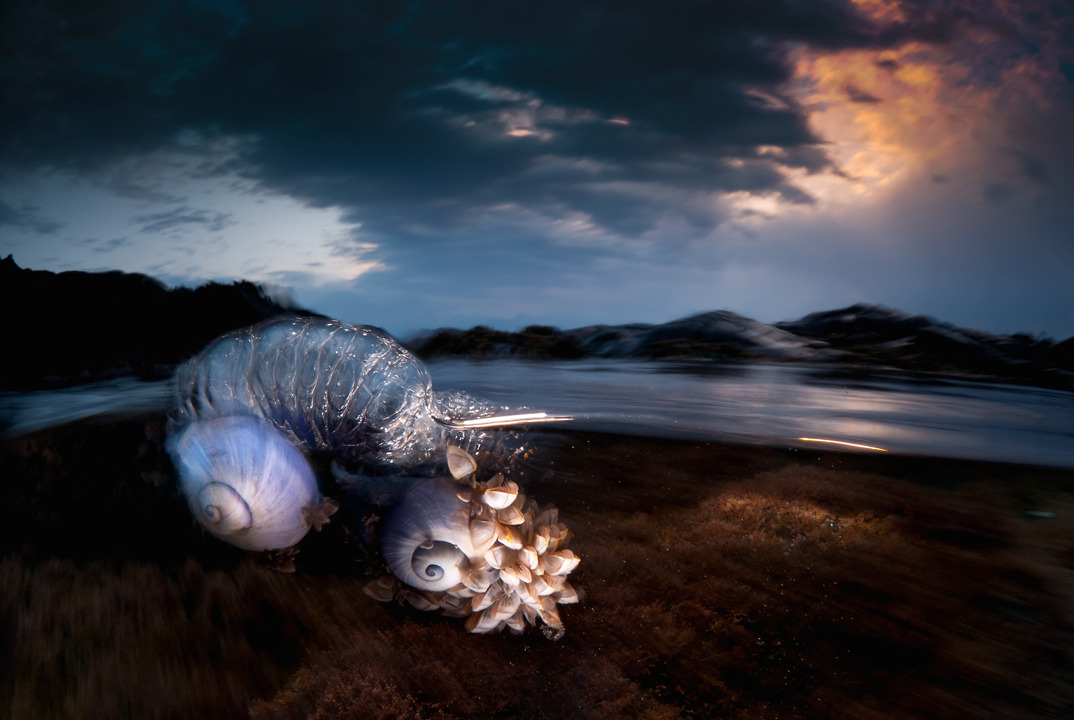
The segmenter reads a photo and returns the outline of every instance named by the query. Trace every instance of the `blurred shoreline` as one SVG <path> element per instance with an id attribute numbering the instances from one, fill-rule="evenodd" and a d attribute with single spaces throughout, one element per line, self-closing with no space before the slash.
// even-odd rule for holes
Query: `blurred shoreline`
<path id="1" fill-rule="evenodd" d="M 1019 333 L 1001 335 L 955 326 L 924 315 L 913 315 L 883 306 L 859 303 L 848 307 L 813 313 L 798 320 L 767 324 L 724 310 L 708 311 L 660 324 L 633 323 L 565 329 L 535 324 L 515 333 L 479 326 L 466 330 L 443 328 L 400 340 L 423 359 L 464 358 L 477 359 L 673 361 L 713 367 L 747 363 L 782 363 L 791 366 L 825 368 L 834 373 L 895 374 L 907 379 L 965 380 L 1074 391 L 1074 337 L 1061 341 Z M 18 310 L 9 317 L 10 335 L 18 341 L 17 351 L 4 354 L 0 390 L 28 390 L 63 387 L 126 377 L 153 380 L 169 377 L 176 367 L 223 333 L 278 315 L 316 315 L 261 286 L 247 282 L 211 283 L 195 288 L 170 288 L 141 273 L 36 271 L 19 267 L 10 255 L 0 261 L 0 304 Z"/>
<path id="2" fill-rule="evenodd" d="M 565 430 L 808 449 L 810 443 L 840 444 L 845 451 L 871 452 L 878 448 L 895 454 L 1009 462 L 1074 469 L 1074 395 L 1064 391 L 958 380 L 909 381 L 899 376 L 836 373 L 827 368 L 750 363 L 701 366 L 695 363 L 612 360 L 553 361 L 440 359 L 428 364 L 435 390 L 463 391 L 504 408 L 537 410 L 573 418 Z M 142 382 L 129 377 L 61 389 L 20 393 L 0 392 L 0 437 L 10 437 L 89 417 L 107 417 L 166 411 L 172 400 L 172 381 Z"/>

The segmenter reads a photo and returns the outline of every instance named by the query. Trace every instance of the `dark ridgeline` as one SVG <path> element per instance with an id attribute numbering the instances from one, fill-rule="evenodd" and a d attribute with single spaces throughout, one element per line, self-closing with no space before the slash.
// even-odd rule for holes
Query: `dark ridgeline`
<path id="1" fill-rule="evenodd" d="M 1059 342 L 1023 334 L 997 335 L 942 323 L 928 316 L 912 315 L 878 305 L 858 304 L 846 308 L 810 314 L 798 320 L 769 325 L 726 311 L 711 311 L 660 324 L 598 325 L 566 330 L 535 324 L 515 333 L 478 326 L 465 331 L 446 327 L 412 339 L 406 344 L 422 358 L 455 357 L 494 359 L 573 360 L 583 358 L 805 363 L 849 371 L 909 373 L 929 377 L 957 377 L 1074 390 L 1074 338 Z M 52 272 L 21 269 L 10 256 L 0 261 L 0 290 L 8 315 L 8 339 L 0 390 L 25 390 L 128 376 L 159 380 L 221 333 L 281 314 L 315 315 L 291 304 L 272 299 L 261 286 L 246 282 L 169 289 L 150 276 L 119 272 Z"/>
<path id="2" fill-rule="evenodd" d="M 514 333 L 477 327 L 467 331 L 441 329 L 412 340 L 408 346 L 425 359 L 449 356 L 480 358 L 573 359 L 586 357 L 655 360 L 665 359 L 725 361 L 797 362 L 848 370 L 905 372 L 923 376 L 956 377 L 1074 390 L 1074 337 L 1058 343 L 1024 334 L 1000 335 L 953 326 L 923 315 L 911 315 L 878 305 L 858 304 L 846 308 L 811 314 L 799 320 L 769 325 L 725 311 L 712 311 L 661 324 L 599 325 L 567 330 L 535 325 Z"/>
<path id="3" fill-rule="evenodd" d="M 20 268 L 10 255 L 0 261 L 0 297 L 6 309 L 6 338 L 0 390 L 27 390 L 128 376 L 157 380 L 170 376 L 177 364 L 192 356 L 219 334 L 278 314 L 312 314 L 270 297 L 262 287 L 243 281 L 229 285 L 210 283 L 197 288 L 169 288 L 147 275 L 115 271 L 94 273 L 73 271 L 57 273 Z"/>
<path id="4" fill-rule="evenodd" d="M 818 340 L 860 362 L 885 363 L 895 367 L 956 373 L 965 372 L 1006 377 L 1055 375 L 1056 384 L 1063 385 L 1062 372 L 1074 370 L 1074 337 L 1058 344 L 1047 338 L 1035 338 L 1027 334 L 997 335 L 977 330 L 961 328 L 921 315 L 911 315 L 877 305 L 858 304 L 844 309 L 813 313 L 799 320 L 777 323 L 776 327 L 792 332 L 802 337 Z"/>
<path id="5" fill-rule="evenodd" d="M 589 355 L 572 337 L 551 326 L 531 325 L 518 332 L 501 331 L 484 326 L 477 326 L 467 330 L 451 328 L 442 328 L 430 334 L 416 338 L 407 343 L 408 347 L 424 358 L 451 356 L 461 356 L 485 359 L 512 357 L 528 359 L 560 359 L 565 360 L 582 358 Z"/>

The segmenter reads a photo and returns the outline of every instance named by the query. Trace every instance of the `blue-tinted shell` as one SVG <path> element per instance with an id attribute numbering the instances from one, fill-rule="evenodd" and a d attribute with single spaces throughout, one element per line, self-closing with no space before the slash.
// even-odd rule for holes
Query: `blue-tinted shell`
<path id="1" fill-rule="evenodd" d="M 299 542 L 309 530 L 308 511 L 319 504 L 320 497 L 315 476 L 306 458 L 271 424 L 253 417 L 235 416 L 195 422 L 185 427 L 169 446 L 179 472 L 180 486 L 195 517 L 208 531 L 225 541 L 244 549 L 257 551 L 287 548 Z"/>

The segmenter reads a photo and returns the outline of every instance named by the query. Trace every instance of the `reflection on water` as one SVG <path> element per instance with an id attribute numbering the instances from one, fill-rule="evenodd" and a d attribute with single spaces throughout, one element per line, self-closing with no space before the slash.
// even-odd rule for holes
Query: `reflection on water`
<path id="1" fill-rule="evenodd" d="M 63 389 L 31 392 L 0 392 L 0 437 L 10 437 L 86 418 L 165 411 L 172 401 L 173 385 L 170 381 L 143 382 L 130 378 L 87 384 Z"/>
<path id="2" fill-rule="evenodd" d="M 508 406 L 526 405 L 553 413 L 575 415 L 579 427 L 633 434 L 791 446 L 816 445 L 799 439 L 806 437 L 877 446 L 895 453 L 1015 462 L 1065 467 L 1074 467 L 1074 395 L 1063 391 L 958 381 L 922 382 L 883 377 L 847 379 L 824 370 L 791 366 L 751 365 L 720 366 L 610 361 L 560 362 L 501 361 L 485 363 L 442 361 L 430 365 L 436 387 L 461 389 Z"/>
<path id="3" fill-rule="evenodd" d="M 797 366 L 679 364 L 612 361 L 541 362 L 509 361 L 479 362 L 453 360 L 430 363 L 435 388 L 461 390 L 506 406 L 535 408 L 552 413 L 573 415 L 578 428 L 641 435 L 785 446 L 818 446 L 817 439 L 880 447 L 894 453 L 1014 462 L 1074 468 L 1074 395 L 1063 391 L 958 381 L 924 382 L 882 377 L 841 377 L 828 371 Z M 0 394 L 0 427 L 9 437 L 89 416 L 164 410 L 170 400 L 171 384 L 120 380 L 55 391 Z"/>

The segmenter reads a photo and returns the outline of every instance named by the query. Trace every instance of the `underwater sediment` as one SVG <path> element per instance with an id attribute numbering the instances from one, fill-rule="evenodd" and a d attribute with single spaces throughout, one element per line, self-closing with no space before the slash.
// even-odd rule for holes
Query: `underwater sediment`
<path id="1" fill-rule="evenodd" d="M 293 574 L 280 573 L 259 556 L 220 543 L 191 519 L 164 448 L 165 418 L 147 415 L 108 422 L 86 421 L 3 441 L 0 457 L 0 712 L 10 718 L 235 718 L 413 718 L 524 717 L 1055 718 L 1074 715 L 1074 472 L 952 460 L 863 456 L 564 432 L 536 433 L 524 483 L 528 494 L 555 502 L 574 535 L 571 545 L 582 561 L 570 580 L 585 593 L 584 602 L 561 609 L 568 633 L 552 642 L 539 633 L 470 635 L 458 621 L 396 603 L 377 603 L 362 590 L 383 568 L 345 533 L 358 518 L 338 518 L 300 543 Z"/>

